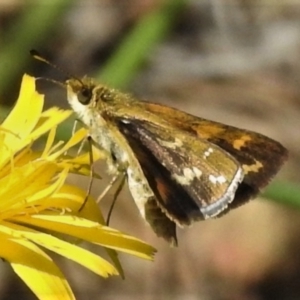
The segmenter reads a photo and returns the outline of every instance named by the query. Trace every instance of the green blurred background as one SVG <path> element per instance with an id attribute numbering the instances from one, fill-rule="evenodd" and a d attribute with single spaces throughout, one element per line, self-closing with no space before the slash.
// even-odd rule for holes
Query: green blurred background
<path id="1" fill-rule="evenodd" d="M 300 5 L 299 1 L 249 0 L 185 0 L 129 0 L 125 1 L 109 0 L 46 0 L 36 1 L 2 0 L 0 4 L 0 89 L 1 119 L 5 116 L 16 99 L 23 73 L 57 79 L 64 79 L 64 75 L 29 57 L 29 49 L 36 48 L 53 62 L 68 72 L 77 76 L 89 75 L 120 89 L 134 93 L 137 97 L 170 105 L 205 118 L 256 131 L 267 135 L 279 141 L 290 150 L 290 158 L 269 188 L 263 193 L 264 197 L 256 200 L 219 219 L 195 224 L 192 228 L 179 230 L 179 249 L 172 249 L 162 240 L 155 236 L 141 218 L 126 188 L 113 213 L 111 225 L 145 240 L 159 249 L 154 263 L 121 256 L 127 279 L 112 278 L 104 280 L 72 263 L 60 262 L 79 299 L 243 299 L 247 300 L 276 299 L 300 299 L 300 174 L 299 170 L 300 152 Z M 35 299 L 12 272 L 4 262 L 0 271 L 0 299 Z M 39 90 L 46 94 L 46 107 L 54 105 L 67 108 L 66 92 L 48 82 L 39 82 Z M 72 125 L 70 121 L 60 128 L 59 139 L 66 139 L 70 134 Z M 94 185 L 93 194 L 97 196 L 109 180 L 105 178 Z M 70 181 L 85 188 L 86 184 L 81 177 L 70 176 Z M 104 213 L 109 208 L 112 191 L 102 203 Z M 98 163 L 99 172 L 104 173 L 105 163 Z"/>

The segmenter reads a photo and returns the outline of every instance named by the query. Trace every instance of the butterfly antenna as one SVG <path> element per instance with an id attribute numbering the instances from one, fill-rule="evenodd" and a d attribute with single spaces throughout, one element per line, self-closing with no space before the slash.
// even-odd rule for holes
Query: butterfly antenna
<path id="1" fill-rule="evenodd" d="M 52 79 L 44 77 L 37 77 L 36 80 L 42 80 L 50 82 L 60 86 L 64 88 L 66 87 L 65 83 L 63 82 L 62 82 Z"/>
<path id="2" fill-rule="evenodd" d="M 42 56 L 37 50 L 33 49 L 31 51 L 30 49 L 30 54 L 33 58 L 42 62 L 46 64 L 47 64 L 61 73 L 65 75 L 69 78 L 72 78 L 76 80 L 82 85 L 84 85 L 82 81 L 78 78 L 74 76 L 69 74 L 69 73 L 47 59 Z M 49 79 L 44 78 L 42 78 L 54 83 L 58 83 L 57 81 Z M 60 84 L 61 86 L 61 83 Z"/>

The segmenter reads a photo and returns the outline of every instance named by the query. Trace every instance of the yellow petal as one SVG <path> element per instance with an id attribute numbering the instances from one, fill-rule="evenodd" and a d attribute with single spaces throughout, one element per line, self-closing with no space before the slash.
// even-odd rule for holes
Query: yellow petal
<path id="1" fill-rule="evenodd" d="M 14 219 L 20 222 L 30 224 L 33 226 L 37 226 L 42 228 L 70 235 L 89 242 L 97 244 L 120 251 L 132 254 L 145 259 L 153 259 L 153 256 L 156 250 L 149 245 L 133 237 L 129 236 L 111 228 L 104 226 L 88 220 L 73 216 L 61 215 L 52 216 L 50 215 L 33 215 L 31 216 L 19 216 Z"/>
<path id="2" fill-rule="evenodd" d="M 91 164 L 90 153 L 88 152 L 83 153 L 85 154 L 78 155 L 74 157 L 70 158 L 67 157 L 61 162 L 58 164 L 62 167 L 66 167 L 70 168 L 70 172 L 73 173 L 83 175 L 90 176 L 90 170 Z M 94 162 L 105 157 L 104 153 L 95 147 L 92 147 L 92 152 L 93 160 Z M 93 177 L 96 178 L 101 179 L 100 175 L 94 172 Z"/>
<path id="3" fill-rule="evenodd" d="M 49 256 L 40 249 L 34 244 L 26 240 L 8 237 L 2 233 L 0 233 L 1 246 L 0 249 L 0 256 L 4 259 L 9 262 L 16 273 L 27 285 L 35 294 L 40 299 L 75 299 L 75 298 L 67 281 L 61 272 Z"/>
<path id="4" fill-rule="evenodd" d="M 17 101 L 15 106 L 8 116 L 2 124 L 3 127 L 12 131 L 21 138 L 26 137 L 30 133 L 37 123 L 40 117 L 43 108 L 44 100 L 44 96 L 35 91 L 35 79 L 32 77 L 25 74 L 23 77 L 19 97 Z M 7 138 L 7 143 L 9 144 L 19 140 L 9 134 Z"/>
<path id="5" fill-rule="evenodd" d="M 72 111 L 68 110 L 62 110 L 56 107 L 47 110 L 42 113 L 39 120 L 31 134 L 30 133 L 29 139 L 34 140 L 50 130 L 52 128 L 63 122 L 66 119 L 72 114 Z"/>
<path id="6" fill-rule="evenodd" d="M 43 154 L 42 152 L 41 157 L 45 157 L 49 153 L 52 146 L 54 144 L 56 132 L 56 127 L 53 127 L 48 134 L 48 135 L 45 147 L 44 146 Z"/>
<path id="7" fill-rule="evenodd" d="M 77 246 L 64 241 L 56 237 L 43 233 L 18 225 L 14 224 L 10 224 L 6 222 L 2 222 L 2 225 L 6 225 L 9 229 L 10 234 L 15 237 L 19 236 L 23 238 L 31 241 L 38 245 L 48 249 L 74 261 L 80 264 L 101 276 L 106 277 L 110 275 L 117 275 L 118 273 L 116 269 L 108 262 L 97 255 L 87 250 Z"/>
<path id="8" fill-rule="evenodd" d="M 50 201 L 57 207 L 63 207 L 68 208 L 76 215 L 81 207 L 86 196 L 86 191 L 83 190 L 75 186 L 70 186 L 72 185 L 65 184 L 61 189 L 51 196 Z M 101 224 L 105 224 L 105 221 L 102 215 L 98 205 L 95 200 L 95 199 L 89 196 L 89 197 L 83 209 L 80 213 L 80 216 L 87 219 Z"/>
<path id="9" fill-rule="evenodd" d="M 2 200 L 0 203 L 0 210 L 2 213 L 6 210 L 12 209 L 12 207 L 18 205 L 18 201 L 15 199 L 21 199 L 26 205 L 26 198 L 34 193 L 39 191 L 47 182 L 51 180 L 54 175 L 58 171 L 58 167 L 54 163 L 42 160 L 40 160 L 28 164 L 23 166 L 19 168 L 15 168 L 10 175 L 5 177 L 0 180 L 0 196 Z"/>
<path id="10" fill-rule="evenodd" d="M 5 212 L 1 215 L 3 219 L 12 218 L 18 214 L 33 214 L 38 213 L 46 209 L 51 209 L 53 210 L 61 207 L 62 211 L 67 207 L 65 206 L 61 206 L 57 207 L 53 202 L 50 196 L 51 196 L 58 190 L 62 187 L 67 176 L 67 170 L 64 170 L 52 184 L 45 184 L 44 186 L 36 184 L 34 187 L 36 191 L 32 193 L 33 189 L 33 186 L 30 187 L 31 192 L 28 192 L 28 196 L 26 198 L 26 202 L 21 200 L 25 197 L 22 195 L 15 199 L 16 204 L 12 208 Z"/>
<path id="11" fill-rule="evenodd" d="M 25 75 L 24 74 L 19 97 L 14 108 L 9 115 L 4 121 L 1 126 L 0 135 L 1 154 L 0 157 L 0 166 L 4 166 L 14 154 L 33 142 L 33 141 L 70 116 L 72 111 L 61 110 L 57 108 L 50 109 L 42 113 L 44 101 L 44 96 L 35 91 L 35 78 Z"/>
<path id="12" fill-rule="evenodd" d="M 0 172 L 0 178 L 2 178 L 8 175 L 13 171 L 15 167 L 20 167 L 26 164 L 30 161 L 32 161 L 40 157 L 41 156 L 36 154 L 38 153 L 31 151 L 33 150 L 29 147 L 32 145 L 29 145 L 21 150 L 13 157 L 11 157 L 11 163 L 9 164 L 7 164 L 1 167 Z M 0 145 L 0 149 L 2 149 L 1 147 Z M 0 152 L 1 154 L 1 150 Z"/>
<path id="13" fill-rule="evenodd" d="M 10 134 L 6 134 L 4 142 L 9 148 L 14 153 L 27 145 L 27 144 L 31 142 L 28 138 L 26 143 L 25 140 L 34 128 L 39 120 L 43 107 L 44 99 L 43 95 L 38 94 L 35 90 L 35 82 L 34 78 L 24 74 L 19 97 L 15 106 L 8 116 L 2 124 L 2 127 L 6 129 L 10 130 L 16 135 Z M 2 152 L 2 159 L 7 160 L 11 155 L 8 150 L 7 151 L 4 146 L 5 156 Z"/>
<path id="14" fill-rule="evenodd" d="M 48 156 L 49 157 L 47 158 L 52 160 L 57 158 L 62 155 L 69 149 L 82 141 L 87 135 L 87 133 L 86 129 L 82 128 L 83 129 L 78 130 L 63 147 L 54 153 Z"/>

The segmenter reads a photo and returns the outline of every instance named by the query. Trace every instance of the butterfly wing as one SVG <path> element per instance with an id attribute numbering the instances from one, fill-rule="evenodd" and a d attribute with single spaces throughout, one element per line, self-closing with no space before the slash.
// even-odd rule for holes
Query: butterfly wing
<path id="1" fill-rule="evenodd" d="M 221 213 L 234 198 L 235 192 L 243 178 L 243 172 L 238 162 L 229 154 L 217 146 L 205 140 L 201 139 L 175 128 L 170 134 L 168 129 L 148 121 L 133 119 L 125 119 L 119 118 L 117 126 L 121 133 L 125 136 L 140 164 L 159 205 L 165 214 L 179 225 L 188 225 L 193 221 L 213 217 Z"/>
<path id="2" fill-rule="evenodd" d="M 212 121 L 199 118 L 173 108 L 158 104 L 145 102 L 146 109 L 165 120 L 175 127 L 188 132 L 196 137 L 202 138 L 220 147 L 233 156 L 239 163 L 242 167 L 244 175 L 244 179 L 238 188 L 233 202 L 229 204 L 228 208 L 235 208 L 246 202 L 257 194 L 261 188 L 267 185 L 273 177 L 277 173 L 288 156 L 288 151 L 279 143 L 261 134 Z"/>

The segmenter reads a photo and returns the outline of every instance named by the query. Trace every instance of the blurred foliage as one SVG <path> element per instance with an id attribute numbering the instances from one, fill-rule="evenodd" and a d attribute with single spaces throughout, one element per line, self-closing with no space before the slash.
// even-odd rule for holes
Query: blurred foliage
<path id="1" fill-rule="evenodd" d="M 10 83 L 14 81 L 16 77 L 20 77 L 20 72 L 27 63 L 30 58 L 28 54 L 30 49 L 34 48 L 35 45 L 41 44 L 49 38 L 49 37 L 58 26 L 58 22 L 53 22 L 53 20 L 59 20 L 66 12 L 74 1 L 75 0 L 54 0 L 47 4 L 45 2 L 36 0 L 37 1 L 28 1 L 24 8 L 23 12 L 5 34 L 2 45 L 0 51 L 1 64 L 0 65 L 0 96 L 7 89 Z"/>

